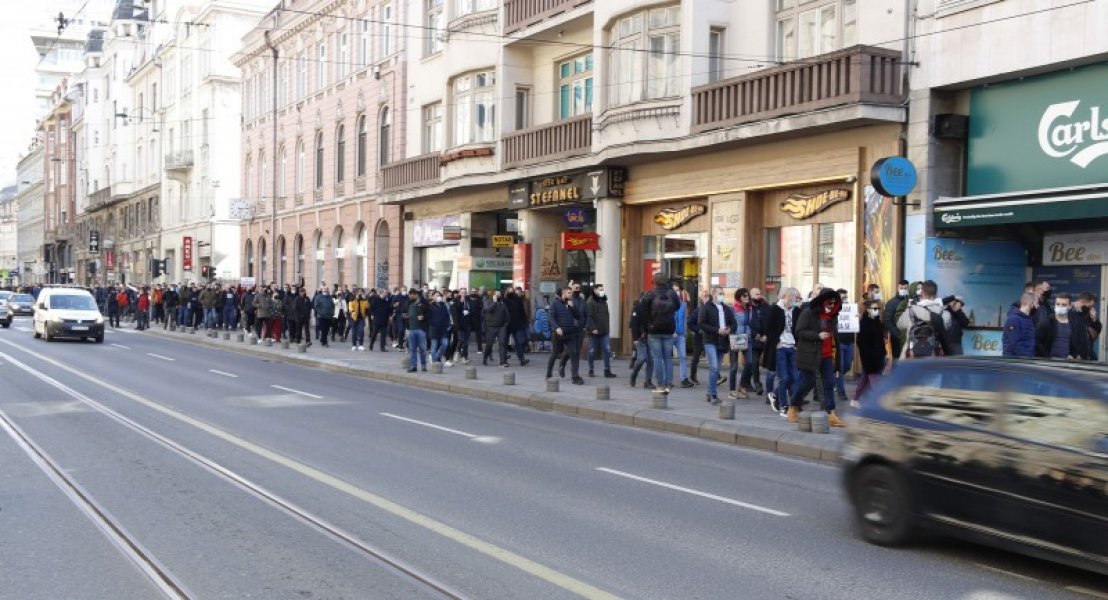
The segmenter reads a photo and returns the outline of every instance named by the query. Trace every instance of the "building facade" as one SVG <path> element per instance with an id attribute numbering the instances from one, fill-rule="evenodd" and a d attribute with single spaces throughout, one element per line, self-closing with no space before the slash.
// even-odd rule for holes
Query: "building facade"
<path id="1" fill-rule="evenodd" d="M 19 285 L 17 226 L 18 206 L 16 200 L 18 186 L 10 186 L 0 191 L 0 286 L 7 286 Z"/>
<path id="2" fill-rule="evenodd" d="M 403 133 L 410 110 L 406 101 L 407 81 L 403 51 L 409 40 L 398 30 L 400 2 L 372 0 L 318 1 L 299 2 L 294 11 L 279 4 L 247 34 L 235 63 L 242 69 L 242 189 L 248 202 L 243 205 L 242 275 L 256 282 L 303 283 L 312 287 L 335 284 L 388 287 L 401 281 L 402 234 L 399 208 L 378 202 L 380 165 L 405 152 Z"/>
<path id="3" fill-rule="evenodd" d="M 45 203 L 44 168 L 44 147 L 40 139 L 35 137 L 27 153 L 17 165 L 17 176 L 18 188 L 15 201 L 17 205 L 17 220 L 19 228 L 17 239 L 18 270 L 21 284 L 42 283 L 46 281 L 46 267 L 41 253 L 44 245 L 43 220 Z"/>

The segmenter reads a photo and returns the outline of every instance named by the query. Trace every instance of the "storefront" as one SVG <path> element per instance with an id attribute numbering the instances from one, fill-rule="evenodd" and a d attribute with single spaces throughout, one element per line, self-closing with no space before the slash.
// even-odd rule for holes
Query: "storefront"
<path id="1" fill-rule="evenodd" d="M 968 196 L 936 199 L 933 216 L 937 239 L 928 241 L 930 246 L 950 245 L 955 240 L 976 245 L 1006 245 L 1005 256 L 1027 257 L 1002 283 L 994 276 L 979 282 L 975 273 L 967 273 L 963 278 L 968 311 L 975 308 L 975 289 L 1003 283 L 1006 296 L 989 298 L 984 290 L 978 296 L 991 304 L 1015 302 L 1026 279 L 1051 279 L 1054 288 L 1073 293 L 1090 292 L 1096 296 L 1101 310 L 1108 276 L 1108 85 L 1108 62 L 969 90 L 970 130 L 967 146 L 965 187 Z M 988 328 L 977 333 L 984 339 L 1000 338 L 997 320 L 987 319 Z M 1000 354 L 999 344 L 989 343 L 979 350 L 981 354 Z M 1105 357 L 1103 335 L 1099 355 Z"/>

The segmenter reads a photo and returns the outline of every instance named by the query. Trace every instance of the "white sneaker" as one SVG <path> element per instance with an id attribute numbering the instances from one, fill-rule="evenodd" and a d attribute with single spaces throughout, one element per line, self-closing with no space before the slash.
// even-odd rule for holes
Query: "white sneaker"
<path id="1" fill-rule="evenodd" d="M 470 360 L 468 358 L 464 358 L 463 360 L 462 358 L 462 363 L 466 365 L 470 364 Z"/>
<path id="2" fill-rule="evenodd" d="M 360 351 L 364 351 L 367 349 L 363 346 L 359 346 L 358 349 Z"/>
<path id="3" fill-rule="evenodd" d="M 788 418 L 788 414 L 787 409 L 783 410 L 780 410 L 779 413 L 782 418 Z"/>
<path id="4" fill-rule="evenodd" d="M 446 360 L 444 364 L 445 367 L 451 367 L 453 366 L 453 362 L 449 360 Z"/>
<path id="5" fill-rule="evenodd" d="M 356 351 L 357 349 L 357 347 L 356 346 L 352 346 L 351 349 L 351 351 Z"/>

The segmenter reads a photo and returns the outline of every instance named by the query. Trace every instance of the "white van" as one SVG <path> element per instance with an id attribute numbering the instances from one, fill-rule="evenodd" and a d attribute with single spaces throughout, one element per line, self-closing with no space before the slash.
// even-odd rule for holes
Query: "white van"
<path id="1" fill-rule="evenodd" d="M 35 338 L 45 337 L 47 341 L 52 341 L 57 337 L 79 338 L 84 340 L 93 339 L 98 343 L 102 343 L 104 339 L 104 320 L 91 293 L 84 289 L 72 287 L 47 287 L 42 289 L 36 301 L 33 319 L 33 330 Z"/>

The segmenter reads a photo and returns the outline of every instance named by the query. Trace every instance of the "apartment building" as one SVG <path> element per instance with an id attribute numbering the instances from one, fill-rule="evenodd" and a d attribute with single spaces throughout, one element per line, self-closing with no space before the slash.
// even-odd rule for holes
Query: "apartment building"
<path id="1" fill-rule="evenodd" d="M 75 281 L 74 257 L 71 242 L 75 236 L 74 219 L 76 207 L 75 164 L 76 160 L 75 141 L 71 127 L 74 116 L 74 110 L 81 92 L 80 84 L 72 84 L 68 79 L 61 82 L 52 97 L 50 108 L 39 123 L 39 132 L 43 141 L 44 189 L 42 265 L 46 268 L 45 281 L 49 283 L 70 283 Z"/>
<path id="2" fill-rule="evenodd" d="M 280 2 L 245 37 L 234 63 L 242 70 L 242 188 L 248 203 L 243 205 L 242 275 L 261 282 L 351 285 L 385 287 L 400 283 L 401 248 L 400 208 L 379 203 L 379 167 L 404 154 L 403 132 L 408 118 L 405 51 L 410 37 L 399 30 L 401 2 L 377 0 L 297 0 Z"/>
<path id="3" fill-rule="evenodd" d="M 17 165 L 16 219 L 19 229 L 16 242 L 17 246 L 18 274 L 21 284 L 44 283 L 46 271 L 42 255 L 43 243 L 43 221 L 45 201 L 44 186 L 44 155 L 42 142 L 36 135 L 26 154 Z"/>
<path id="4" fill-rule="evenodd" d="M 672 3 L 511 0 L 426 0 L 410 3 L 404 27 L 424 43 L 405 48 L 409 83 L 407 116 L 418 120 L 405 130 L 404 154 L 382 167 L 381 202 L 404 207 L 405 282 L 474 287 L 513 283 L 544 295 L 569 280 L 604 283 L 613 299 L 612 332 L 620 333 L 627 309 L 657 271 L 665 271 L 693 293 L 707 285 L 764 287 L 771 296 L 784 285 L 807 289 L 817 282 L 855 289 L 872 280 L 890 288 L 899 267 L 899 208 L 867 187 L 870 167 L 879 158 L 900 154 L 906 120 L 903 45 L 907 24 L 903 4 L 873 5 L 855 0 L 732 2 L 698 0 Z"/>
<path id="5" fill-rule="evenodd" d="M 0 190 L 0 286 L 10 286 L 15 285 L 19 282 L 17 227 L 18 206 L 16 200 L 19 185 L 13 185 Z"/>

